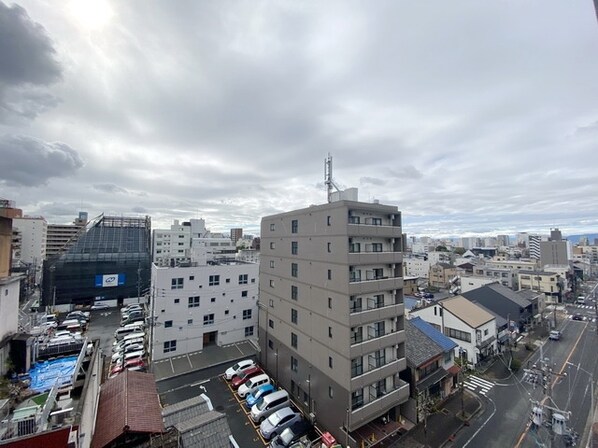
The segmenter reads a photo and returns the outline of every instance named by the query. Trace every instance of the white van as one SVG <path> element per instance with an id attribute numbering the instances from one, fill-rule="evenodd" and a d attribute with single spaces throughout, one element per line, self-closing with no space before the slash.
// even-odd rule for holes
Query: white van
<path id="1" fill-rule="evenodd" d="M 287 391 L 283 390 L 279 390 L 268 395 L 259 403 L 253 406 L 250 413 L 252 421 L 259 424 L 271 414 L 284 407 L 290 406 L 290 399 Z"/>
<path id="2" fill-rule="evenodd" d="M 270 380 L 269 376 L 265 374 L 261 374 L 247 380 L 245 383 L 240 386 L 237 392 L 240 398 L 244 398 L 250 393 L 251 393 L 255 390 L 260 386 L 264 384 L 269 384 Z"/>
<path id="3" fill-rule="evenodd" d="M 577 298 L 576 303 L 576 304 L 581 305 L 585 305 L 586 301 L 584 296 L 581 296 Z"/>

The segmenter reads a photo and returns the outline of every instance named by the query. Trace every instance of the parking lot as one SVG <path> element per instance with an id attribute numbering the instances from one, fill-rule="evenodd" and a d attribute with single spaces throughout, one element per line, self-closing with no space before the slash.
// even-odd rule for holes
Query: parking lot
<path id="1" fill-rule="evenodd" d="M 223 373 L 232 363 L 228 363 L 197 372 L 183 384 L 178 384 L 175 379 L 160 381 L 158 387 L 161 399 L 163 405 L 169 405 L 205 393 L 211 400 L 215 410 L 226 414 L 232 434 L 239 445 L 244 448 L 262 448 L 270 443 L 264 440 L 259 433 L 259 424 L 254 424 L 244 403 L 244 399 L 240 399 L 227 381 L 223 378 Z M 293 409 L 297 411 L 297 407 L 292 405 Z M 313 437 L 317 435 L 314 430 Z"/>

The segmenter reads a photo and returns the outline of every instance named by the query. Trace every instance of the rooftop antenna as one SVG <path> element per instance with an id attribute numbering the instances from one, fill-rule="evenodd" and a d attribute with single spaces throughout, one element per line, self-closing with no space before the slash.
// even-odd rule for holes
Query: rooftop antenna
<path id="1" fill-rule="evenodd" d="M 325 160 L 325 184 L 327 187 L 327 195 L 328 203 L 332 203 L 332 188 L 336 189 L 336 191 L 340 193 L 340 189 L 339 188 L 334 181 L 332 175 L 332 157 L 330 153 L 328 153 L 328 157 Z"/>

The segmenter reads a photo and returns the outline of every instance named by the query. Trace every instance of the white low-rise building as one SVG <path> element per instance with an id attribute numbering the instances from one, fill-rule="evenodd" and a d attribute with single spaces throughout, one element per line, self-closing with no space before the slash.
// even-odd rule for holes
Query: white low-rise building
<path id="1" fill-rule="evenodd" d="M 213 261 L 206 264 L 191 261 L 188 266 L 164 267 L 152 264 L 151 284 L 152 298 L 150 305 L 150 313 L 152 317 L 151 351 L 153 361 L 202 350 L 207 345 L 225 345 L 249 339 L 257 339 L 257 309 L 259 264 L 247 263 L 232 259 Z"/>
<path id="2" fill-rule="evenodd" d="M 486 359 L 491 358 L 497 351 L 497 331 L 496 318 L 483 308 L 471 302 L 462 296 L 456 296 L 432 304 L 426 307 L 418 309 L 412 309 L 410 315 L 420 317 L 457 343 L 459 347 L 455 349 L 455 356 L 467 359 L 468 363 L 474 366 Z"/>

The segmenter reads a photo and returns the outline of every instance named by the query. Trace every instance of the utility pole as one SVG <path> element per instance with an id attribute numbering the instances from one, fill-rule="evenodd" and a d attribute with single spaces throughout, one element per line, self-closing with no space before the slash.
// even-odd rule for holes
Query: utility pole
<path id="1" fill-rule="evenodd" d="M 562 436 L 567 437 L 571 440 L 576 437 L 575 433 L 567 425 L 571 416 L 571 412 L 562 410 L 557 407 L 552 405 L 554 403 L 551 397 L 553 381 L 553 377 L 564 377 L 568 374 L 561 374 L 553 371 L 548 362 L 548 358 L 544 358 L 541 349 L 539 365 L 533 365 L 531 369 L 524 369 L 524 375 L 523 379 L 534 386 L 541 385 L 543 389 L 543 399 L 539 401 L 531 400 L 532 408 L 531 421 L 532 429 L 539 431 L 543 426 L 547 428 L 550 433 L 551 441 L 556 436 Z"/>

